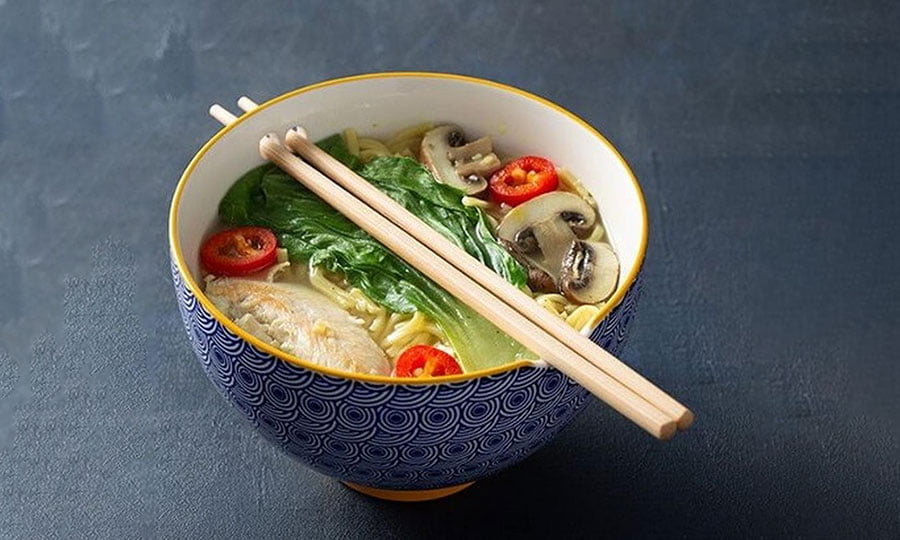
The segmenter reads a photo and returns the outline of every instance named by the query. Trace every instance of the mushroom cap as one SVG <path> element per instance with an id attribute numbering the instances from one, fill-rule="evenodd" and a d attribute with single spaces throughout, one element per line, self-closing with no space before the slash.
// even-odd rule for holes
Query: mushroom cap
<path id="1" fill-rule="evenodd" d="M 451 124 L 440 126 L 429 131 L 424 135 L 421 146 L 420 155 L 422 161 L 439 182 L 459 189 L 469 195 L 473 195 L 485 190 L 488 182 L 482 177 L 475 175 L 464 177 L 459 174 L 449 156 L 451 148 L 450 140 L 451 136 L 456 140 L 462 131 L 461 127 Z"/>
<path id="2" fill-rule="evenodd" d="M 560 216 L 576 234 L 586 232 L 597 222 L 597 214 L 593 207 L 580 197 L 571 193 L 560 191 L 552 191 L 538 196 L 517 206 L 505 215 L 497 229 L 497 234 L 500 238 L 514 243 L 525 252 L 533 251 L 534 246 L 528 244 L 528 239 L 535 224 L 552 220 Z"/>
<path id="3" fill-rule="evenodd" d="M 571 301 L 586 304 L 594 304 L 605 300 L 611 296 L 617 285 L 619 274 L 619 262 L 615 253 L 609 245 L 605 243 L 576 240 L 572 244 L 569 250 L 564 258 L 559 280 L 560 291 Z"/>

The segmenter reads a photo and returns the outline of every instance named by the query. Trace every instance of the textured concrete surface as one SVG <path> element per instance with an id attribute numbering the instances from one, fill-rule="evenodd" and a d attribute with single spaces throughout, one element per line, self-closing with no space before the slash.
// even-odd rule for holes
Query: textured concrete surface
<path id="1" fill-rule="evenodd" d="M 547 536 L 900 538 L 898 355 L 900 348 L 900 151 L 900 8 L 892 2 L 671 2 L 618 0 L 587 5 L 562 2 L 284 2 L 0 0 L 0 537 L 302 537 L 306 538 L 465 537 L 492 529 L 522 538 Z M 259 100 L 323 78 L 387 69 L 422 69 L 468 73 L 518 85 L 557 101 L 598 126 L 624 152 L 645 187 L 653 226 L 643 301 L 626 359 L 692 406 L 700 417 L 694 430 L 669 444 L 655 442 L 597 402 L 534 458 L 447 500 L 412 507 L 372 501 L 300 466 L 262 440 L 218 397 L 194 360 L 182 332 L 167 272 L 165 222 L 169 198 L 183 165 L 217 126 L 205 113 L 208 104 L 246 94 Z"/>

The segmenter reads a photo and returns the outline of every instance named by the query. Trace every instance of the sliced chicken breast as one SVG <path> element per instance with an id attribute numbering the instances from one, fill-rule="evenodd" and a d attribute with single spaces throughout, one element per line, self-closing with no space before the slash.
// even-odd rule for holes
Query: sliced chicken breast
<path id="1" fill-rule="evenodd" d="M 348 313 L 311 288 L 300 284 L 259 281 L 236 278 L 216 278 L 207 282 L 206 293 L 211 301 L 238 325 L 261 340 L 289 353 L 322 366 L 357 373 L 380 375 L 388 375 L 392 368 L 383 351 L 363 328 L 356 324 Z"/>

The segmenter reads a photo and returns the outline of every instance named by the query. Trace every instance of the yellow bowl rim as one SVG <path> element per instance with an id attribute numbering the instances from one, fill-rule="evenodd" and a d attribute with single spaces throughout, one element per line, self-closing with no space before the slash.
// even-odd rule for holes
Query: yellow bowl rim
<path id="1" fill-rule="evenodd" d="M 591 331 L 620 303 L 637 278 L 645 258 L 648 236 L 648 217 L 644 196 L 638 181 L 627 162 L 617 149 L 591 125 L 575 114 L 543 97 L 509 85 L 486 79 L 465 75 L 435 72 L 375 72 L 330 79 L 302 87 L 275 97 L 260 105 L 252 111 L 241 115 L 236 121 L 222 128 L 200 148 L 186 167 L 174 191 L 169 214 L 169 236 L 170 252 L 184 284 L 206 310 L 229 331 L 259 349 L 294 366 L 336 377 L 364 382 L 387 384 L 435 384 L 459 382 L 497 374 L 527 366 L 536 366 L 532 361 L 524 360 L 502 366 L 456 375 L 411 381 L 385 376 L 352 373 L 321 366 L 285 352 L 262 341 L 241 328 L 227 317 L 207 298 L 189 272 L 182 253 L 177 231 L 177 211 L 184 188 L 198 163 L 215 144 L 230 131 L 255 114 L 280 102 L 301 94 L 330 86 L 370 79 L 405 78 L 432 78 L 466 82 L 495 88 L 521 96 L 548 107 L 570 118 L 597 138 L 599 142 L 609 149 L 628 173 L 637 196 L 641 212 L 642 230 L 638 254 L 637 263 L 618 289 L 591 323 Z"/>

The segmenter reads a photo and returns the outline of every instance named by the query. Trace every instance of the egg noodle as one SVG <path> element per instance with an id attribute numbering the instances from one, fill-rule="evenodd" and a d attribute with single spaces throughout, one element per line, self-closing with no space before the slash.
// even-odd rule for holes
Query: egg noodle
<path id="1" fill-rule="evenodd" d="M 373 339 L 387 354 L 391 358 L 395 358 L 408 347 L 421 344 L 438 346 L 452 353 L 452 350 L 443 333 L 430 319 L 418 311 L 410 314 L 390 312 L 370 299 L 357 287 L 348 287 L 346 283 L 334 276 L 329 276 L 323 269 L 310 265 L 308 276 L 311 286 L 350 313 L 359 324 L 368 330 Z"/>
<path id="2" fill-rule="evenodd" d="M 421 344 L 434 346 L 453 354 L 453 350 L 442 331 L 431 319 L 420 312 L 408 313 L 394 313 L 375 303 L 358 288 L 349 286 L 343 278 L 329 273 L 321 268 L 310 265 L 306 268 L 290 268 L 290 263 L 286 262 L 286 253 L 279 253 L 279 263 L 268 275 L 269 280 L 284 279 L 293 274 L 294 279 L 308 280 L 311 286 L 350 314 L 362 327 L 366 328 L 374 340 L 393 361 L 409 346 Z M 418 151 L 425 133 L 435 127 L 432 122 L 425 122 L 402 129 L 385 141 L 367 137 L 360 137 L 355 129 L 346 129 L 340 134 L 350 153 L 367 162 L 379 156 L 400 156 L 418 159 Z M 539 305 L 563 319 L 576 330 L 582 331 L 595 324 L 605 302 L 594 304 L 577 304 L 558 293 L 532 293 L 526 289 Z M 475 197 L 465 196 L 462 204 L 483 209 L 494 227 L 510 207 Z M 578 195 L 596 209 L 596 204 L 592 196 L 572 174 L 564 169 L 557 169 L 561 189 Z M 599 222 L 587 238 L 592 241 L 608 241 L 604 227 Z"/>

